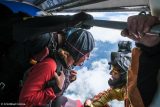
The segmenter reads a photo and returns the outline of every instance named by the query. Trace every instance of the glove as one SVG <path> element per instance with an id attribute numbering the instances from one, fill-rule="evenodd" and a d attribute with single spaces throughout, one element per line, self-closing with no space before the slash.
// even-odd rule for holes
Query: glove
<path id="1" fill-rule="evenodd" d="M 73 23 L 72 24 L 76 27 L 82 28 L 85 29 L 89 29 L 93 26 L 87 25 L 86 26 L 83 22 L 87 20 L 93 20 L 94 19 L 93 16 L 84 12 L 79 12 L 81 13 L 78 13 L 74 15 L 73 16 L 72 21 Z"/>
<path id="2" fill-rule="evenodd" d="M 54 78 L 49 81 L 45 84 L 44 88 L 48 88 L 51 87 L 55 93 L 58 93 L 62 91 L 63 85 L 65 80 L 65 76 L 62 70 L 60 73 L 60 75 L 59 75 L 55 72 Z"/>
<path id="3" fill-rule="evenodd" d="M 53 79 L 52 79 L 45 84 L 44 87 L 45 88 L 50 88 L 51 87 L 55 93 L 60 93 L 62 91 L 58 86 L 56 81 L 54 77 Z"/>

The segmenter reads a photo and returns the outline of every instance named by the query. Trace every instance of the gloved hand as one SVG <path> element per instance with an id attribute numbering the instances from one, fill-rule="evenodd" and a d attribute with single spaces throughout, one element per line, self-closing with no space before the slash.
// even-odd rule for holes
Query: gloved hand
<path id="1" fill-rule="evenodd" d="M 93 16 L 84 12 L 79 12 L 81 13 L 78 13 L 74 15 L 73 14 L 72 23 L 69 24 L 74 25 L 74 27 L 78 27 L 86 29 L 91 29 L 89 28 L 93 26 L 85 25 L 85 23 L 83 23 L 84 21 L 89 20 L 93 20 L 94 19 Z"/>
<path id="2" fill-rule="evenodd" d="M 54 78 L 47 82 L 44 86 L 44 88 L 50 88 L 51 87 L 55 93 L 57 93 L 61 92 L 64 84 L 65 78 L 65 76 L 62 70 L 60 73 L 60 75 L 58 75 L 55 71 L 55 75 Z"/>

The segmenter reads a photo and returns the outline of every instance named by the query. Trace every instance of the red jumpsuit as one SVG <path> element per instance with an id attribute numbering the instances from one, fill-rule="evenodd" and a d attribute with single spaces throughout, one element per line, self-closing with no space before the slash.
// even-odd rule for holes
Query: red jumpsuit
<path id="1" fill-rule="evenodd" d="M 53 59 L 49 58 L 46 58 L 41 62 L 33 66 L 30 70 L 28 74 L 23 87 L 20 94 L 19 101 L 21 103 L 25 103 L 26 107 L 35 106 L 39 106 L 46 105 L 49 101 L 54 100 L 56 96 L 52 88 L 45 88 L 44 90 L 44 84 L 52 78 L 54 77 L 54 73 L 55 73 L 57 67 L 56 63 Z"/>

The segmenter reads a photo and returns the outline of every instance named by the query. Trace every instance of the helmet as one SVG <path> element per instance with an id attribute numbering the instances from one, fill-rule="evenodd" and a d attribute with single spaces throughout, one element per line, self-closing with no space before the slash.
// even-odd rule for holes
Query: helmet
<path id="1" fill-rule="evenodd" d="M 66 37 L 67 35 L 66 40 L 64 45 L 64 49 L 66 49 L 71 55 L 75 61 L 77 61 L 83 56 L 88 53 L 92 51 L 95 45 L 94 39 L 91 33 L 83 29 L 76 28 L 72 28 L 66 32 Z"/>
<path id="2" fill-rule="evenodd" d="M 111 52 L 111 62 L 110 60 L 109 64 L 114 66 L 120 69 L 121 74 L 122 73 L 127 71 L 131 61 L 131 54 L 129 53 L 125 54 L 127 53 L 117 52 Z"/>
<path id="3" fill-rule="evenodd" d="M 130 65 L 131 59 L 131 55 L 129 52 L 128 54 L 121 52 L 112 52 L 111 55 L 111 62 L 108 63 L 114 67 L 117 67 L 118 69 L 118 73 L 119 71 L 120 75 L 119 79 L 109 79 L 108 84 L 113 87 L 115 88 L 119 88 L 125 85 L 127 80 L 127 72 Z"/>

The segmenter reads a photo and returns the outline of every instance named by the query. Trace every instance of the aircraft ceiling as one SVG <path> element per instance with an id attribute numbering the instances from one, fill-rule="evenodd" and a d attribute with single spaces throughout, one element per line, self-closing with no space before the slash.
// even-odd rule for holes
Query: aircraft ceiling
<path id="1" fill-rule="evenodd" d="M 147 11 L 149 10 L 148 6 L 149 2 L 149 0 L 11 0 L 13 1 L 30 2 L 32 4 L 36 5 L 46 11 L 51 12 L 75 12 L 82 11 L 95 12 L 114 11 Z"/>

